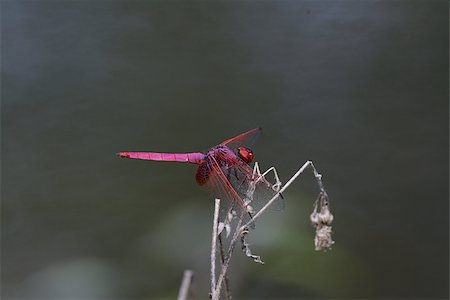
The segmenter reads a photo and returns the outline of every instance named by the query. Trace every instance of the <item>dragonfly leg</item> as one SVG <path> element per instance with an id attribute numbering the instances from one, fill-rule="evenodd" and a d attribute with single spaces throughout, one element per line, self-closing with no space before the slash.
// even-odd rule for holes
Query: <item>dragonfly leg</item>
<path id="1" fill-rule="evenodd" d="M 239 178 L 237 173 L 237 169 L 234 169 L 234 174 L 237 180 L 238 182 L 239 180 Z"/>
<path id="2" fill-rule="evenodd" d="M 230 169 L 226 169 L 226 177 L 228 181 L 228 182 L 232 182 L 231 181 Z"/>

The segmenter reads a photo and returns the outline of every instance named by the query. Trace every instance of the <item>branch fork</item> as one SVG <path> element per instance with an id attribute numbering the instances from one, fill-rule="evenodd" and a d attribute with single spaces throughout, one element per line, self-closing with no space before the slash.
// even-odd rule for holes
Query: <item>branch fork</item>
<path id="1" fill-rule="evenodd" d="M 222 255 L 224 254 L 221 236 L 221 232 L 225 229 L 228 238 L 231 230 L 231 221 L 236 216 L 230 209 L 223 222 L 219 222 L 220 199 L 215 199 L 211 253 L 211 290 L 210 295 L 211 299 L 216 300 L 220 298 L 222 287 L 225 281 L 225 295 L 227 299 L 231 299 L 227 274 L 231 257 L 237 242 L 240 238 L 243 252 L 255 262 L 264 264 L 260 256 L 254 255 L 245 239 L 254 223 L 295 180 L 309 167 L 313 173 L 320 191 L 317 199 L 314 204 L 314 210 L 310 217 L 312 225 L 316 227 L 315 246 L 315 250 L 329 250 L 334 243 L 331 237 L 331 224 L 334 218 L 329 209 L 329 199 L 322 182 L 322 175 L 318 173 L 312 161 L 307 161 L 300 168 L 287 182 L 283 187 L 276 170 L 273 166 L 263 173 L 260 172 L 258 163 L 256 163 L 253 172 L 253 180 L 246 194 L 247 198 L 246 200 L 251 202 L 258 181 L 263 180 L 268 173 L 273 172 L 275 181 L 271 188 L 277 193 L 258 211 L 254 214 L 250 220 L 243 224 L 243 220 L 244 210 L 240 215 L 227 251 L 226 255 Z M 217 241 L 218 237 L 220 242 L 221 262 L 221 269 L 218 278 L 216 282 L 216 263 Z"/>

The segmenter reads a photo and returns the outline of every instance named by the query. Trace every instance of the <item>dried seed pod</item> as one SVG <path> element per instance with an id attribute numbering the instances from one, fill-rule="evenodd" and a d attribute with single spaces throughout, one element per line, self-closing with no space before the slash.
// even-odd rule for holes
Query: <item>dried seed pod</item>
<path id="1" fill-rule="evenodd" d="M 329 210 L 327 206 L 325 206 L 324 208 L 323 206 L 321 213 L 320 212 L 318 219 L 319 217 L 320 222 L 326 225 L 331 225 L 332 221 L 333 221 L 334 217 Z"/>
<path id="2" fill-rule="evenodd" d="M 331 247 L 334 243 L 331 236 L 332 231 L 330 226 L 325 225 L 323 226 L 317 227 L 316 232 L 315 241 L 314 239 L 315 245 L 315 249 L 316 251 L 325 250 L 325 251 L 332 248 Z"/>
<path id="3" fill-rule="evenodd" d="M 315 210 L 310 216 L 310 220 L 312 224 L 316 226 L 319 225 L 320 220 L 319 219 L 319 215 Z"/>

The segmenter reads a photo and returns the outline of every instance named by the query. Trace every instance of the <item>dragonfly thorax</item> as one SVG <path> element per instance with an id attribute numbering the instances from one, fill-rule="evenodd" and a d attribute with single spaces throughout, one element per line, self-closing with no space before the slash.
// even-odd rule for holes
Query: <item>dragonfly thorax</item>
<path id="1" fill-rule="evenodd" d="M 205 160 L 201 163 L 199 165 L 196 172 L 196 180 L 198 184 L 202 186 L 209 180 L 210 174 L 214 168 L 214 162 L 220 168 L 229 168 L 228 163 L 225 157 L 236 157 L 236 155 L 231 149 L 226 146 L 222 145 L 218 145 L 208 150 L 205 156 Z"/>
<path id="2" fill-rule="evenodd" d="M 196 173 L 196 180 L 199 185 L 203 185 L 209 180 L 210 174 L 213 171 L 215 163 L 219 168 L 226 170 L 233 166 L 233 159 L 239 158 L 246 164 L 250 164 L 253 159 L 254 155 L 251 149 L 244 147 L 239 147 L 234 151 L 228 147 L 224 145 L 218 145 L 208 150 L 206 154 L 205 159 L 202 163 L 200 163 Z M 232 158 L 231 160 L 228 158 Z"/>

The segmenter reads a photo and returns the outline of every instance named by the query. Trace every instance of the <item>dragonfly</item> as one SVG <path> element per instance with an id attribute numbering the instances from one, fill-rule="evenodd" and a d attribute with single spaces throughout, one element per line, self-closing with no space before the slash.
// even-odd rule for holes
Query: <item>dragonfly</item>
<path id="1" fill-rule="evenodd" d="M 283 197 L 279 191 L 280 183 L 278 179 L 278 184 L 272 184 L 259 172 L 259 168 L 253 169 L 250 165 L 254 159 L 254 153 L 251 148 L 257 139 L 261 134 L 262 128 L 258 127 L 234 137 L 226 140 L 204 152 L 180 153 L 138 152 L 120 152 L 116 154 L 121 158 L 155 161 L 188 163 L 198 165 L 195 175 L 195 178 L 198 185 L 205 188 L 212 197 L 227 200 L 234 211 L 238 213 L 241 212 L 241 216 L 247 219 L 251 218 L 256 204 L 262 205 L 277 194 L 280 197 L 273 203 L 277 203 L 275 210 L 284 207 Z"/>

